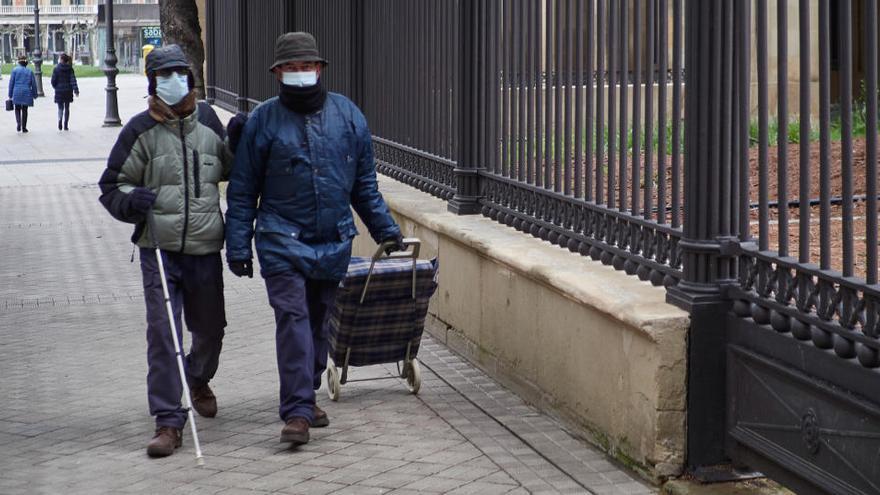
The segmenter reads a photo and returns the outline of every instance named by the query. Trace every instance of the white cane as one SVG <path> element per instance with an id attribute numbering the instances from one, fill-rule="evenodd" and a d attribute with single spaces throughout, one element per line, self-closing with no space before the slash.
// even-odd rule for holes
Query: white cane
<path id="1" fill-rule="evenodd" d="M 159 271 L 163 292 L 164 299 L 171 331 L 174 345 L 177 364 L 187 408 L 188 420 L 191 426 L 193 440 L 196 453 L 196 459 L 197 465 L 204 466 L 204 460 L 200 446 L 190 393 L 184 368 L 182 348 L 178 338 L 176 325 L 169 293 L 162 254 L 155 236 L 154 222 L 152 209 L 148 214 L 150 235 L 153 244 Z"/>

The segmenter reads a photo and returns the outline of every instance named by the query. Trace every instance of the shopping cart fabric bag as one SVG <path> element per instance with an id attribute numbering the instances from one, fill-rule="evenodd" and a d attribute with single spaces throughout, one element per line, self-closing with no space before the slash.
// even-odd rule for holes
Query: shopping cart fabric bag
<path id="1" fill-rule="evenodd" d="M 387 258 L 377 260 L 370 275 L 371 258 L 355 258 L 351 261 L 348 271 L 337 292 L 336 303 L 330 313 L 330 357 L 339 365 L 362 366 L 403 361 L 409 351 L 409 359 L 417 355 L 430 299 L 437 287 L 438 260 L 419 260 Z"/>

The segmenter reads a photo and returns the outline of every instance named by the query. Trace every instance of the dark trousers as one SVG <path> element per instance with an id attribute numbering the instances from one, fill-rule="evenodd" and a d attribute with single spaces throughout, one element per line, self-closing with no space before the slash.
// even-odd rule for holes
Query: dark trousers
<path id="1" fill-rule="evenodd" d="M 18 130 L 23 130 L 27 128 L 28 112 L 28 105 L 14 105 L 14 111 Z"/>
<path id="2" fill-rule="evenodd" d="M 293 271 L 266 276 L 265 280 L 270 304 L 274 310 L 276 322 L 276 351 L 280 382 L 280 400 L 279 415 L 284 422 L 296 416 L 312 421 L 315 402 L 315 391 L 321 386 L 321 376 L 326 368 L 328 352 L 328 337 L 327 322 L 330 309 L 333 303 L 338 282 L 308 279 L 298 272 Z"/>
<path id="3" fill-rule="evenodd" d="M 63 121 L 63 127 L 67 129 L 70 116 L 70 102 L 57 102 L 58 112 L 58 117 L 59 125 Z"/>
<path id="4" fill-rule="evenodd" d="M 191 336 L 191 348 L 183 361 L 189 387 L 207 384 L 213 377 L 217 369 L 226 323 L 225 317 L 221 259 L 219 253 L 197 256 L 162 251 L 170 298 L 179 340 L 182 344 L 181 312 Z M 153 249 L 140 248 L 140 257 L 147 317 L 148 370 L 147 383 L 150 414 L 156 417 L 156 425 L 183 428 L 187 415 L 181 405 L 182 387 L 155 253 Z"/>

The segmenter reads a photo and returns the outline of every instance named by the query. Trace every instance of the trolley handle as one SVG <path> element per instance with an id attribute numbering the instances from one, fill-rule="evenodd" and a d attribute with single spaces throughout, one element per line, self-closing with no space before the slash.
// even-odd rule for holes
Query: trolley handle
<path id="1" fill-rule="evenodd" d="M 405 249 L 404 251 L 395 251 L 387 254 L 385 250 L 396 245 L 396 241 L 387 241 L 380 244 L 377 250 L 371 259 L 371 263 L 360 299 L 359 304 L 363 304 L 369 285 L 373 271 L 376 262 L 383 259 L 412 259 L 412 298 L 416 300 L 416 281 L 417 273 L 416 266 L 420 249 L 421 241 L 417 238 L 405 238 L 401 241 Z"/>

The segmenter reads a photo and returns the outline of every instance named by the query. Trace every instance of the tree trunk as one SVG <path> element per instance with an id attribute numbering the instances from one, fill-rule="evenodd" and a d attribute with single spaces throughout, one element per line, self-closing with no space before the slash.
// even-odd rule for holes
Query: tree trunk
<path id="1" fill-rule="evenodd" d="M 205 85 L 203 68 L 205 55 L 202 41 L 198 15 L 198 9 L 195 0 L 159 0 L 160 16 L 160 24 L 163 35 L 163 44 L 178 44 L 187 56 L 191 64 L 191 68 L 195 81 L 195 87 L 199 99 L 205 99 Z"/>

